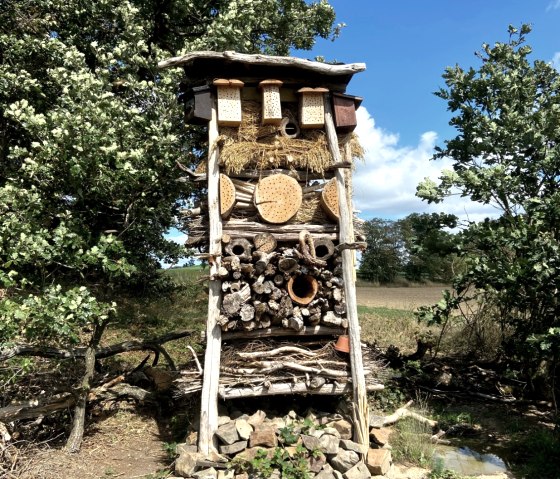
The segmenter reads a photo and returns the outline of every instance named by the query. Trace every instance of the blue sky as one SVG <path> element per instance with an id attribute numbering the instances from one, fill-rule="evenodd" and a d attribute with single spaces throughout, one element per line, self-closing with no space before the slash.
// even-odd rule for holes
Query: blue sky
<path id="1" fill-rule="evenodd" d="M 364 97 L 357 131 L 368 152 L 365 164 L 358 167 L 355 180 L 355 204 L 364 220 L 372 217 L 399 218 L 413 212 L 430 211 L 448 211 L 476 221 L 494 212 L 491 208 L 475 205 L 463 199 L 453 198 L 439 205 L 429 206 L 417 199 L 414 194 L 417 183 L 426 176 L 436 178 L 442 167 L 449 166 L 448 162 L 429 162 L 433 147 L 454 135 L 454 130 L 447 124 L 450 118 L 445 102 L 432 93 L 445 85 L 441 77 L 446 66 L 458 64 L 463 67 L 478 67 L 480 61 L 473 55 L 485 43 L 508 40 L 507 25 L 532 24 L 533 28 L 527 42 L 533 47 L 534 57 L 560 65 L 560 0 L 401 0 L 397 1 L 359 0 L 355 1 L 330 0 L 337 14 L 337 22 L 347 24 L 335 42 L 320 40 L 312 52 L 297 52 L 296 55 L 310 58 L 318 55 L 346 63 L 363 62 L 367 64 L 366 72 L 355 75 L 348 89 L 349 93 Z"/>
<path id="2" fill-rule="evenodd" d="M 413 212 L 444 211 L 472 220 L 480 220 L 495 213 L 490 207 L 475 204 L 463 198 L 454 197 L 439 205 L 428 205 L 415 197 L 416 186 L 426 175 L 436 180 L 441 169 L 450 165 L 447 161 L 429 162 L 435 145 L 453 137 L 455 131 L 447 124 L 450 118 L 445 102 L 432 93 L 445 85 L 441 77 L 446 66 L 479 67 L 478 59 L 473 55 L 485 43 L 508 40 L 507 25 L 532 24 L 533 29 L 527 41 L 533 48 L 533 57 L 552 62 L 560 69 L 560 0 L 330 0 L 337 14 L 337 23 L 347 24 L 337 41 L 319 40 L 312 52 L 294 52 L 294 56 L 309 58 L 320 56 L 345 63 L 362 62 L 367 64 L 367 70 L 354 76 L 347 93 L 364 97 L 363 106 L 358 112 L 360 140 L 367 151 L 366 161 L 357 167 L 354 183 L 354 204 L 363 219 L 378 217 L 393 219 L 401 218 Z M 185 236 L 175 231 L 170 235 L 182 242 Z"/>

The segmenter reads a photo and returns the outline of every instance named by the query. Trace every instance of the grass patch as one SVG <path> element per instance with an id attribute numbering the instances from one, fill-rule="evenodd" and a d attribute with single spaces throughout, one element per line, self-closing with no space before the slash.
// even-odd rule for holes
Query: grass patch
<path id="1" fill-rule="evenodd" d="M 208 273 L 208 267 L 205 265 L 194 265 L 178 268 L 174 268 L 163 270 L 164 274 L 171 278 L 175 284 L 179 285 L 192 283 L 198 279 L 203 275 Z"/>
<path id="2" fill-rule="evenodd" d="M 522 464 L 518 469 L 521 477 L 538 477 L 542 479 L 556 479 L 560 477 L 560 435 L 558 432 L 545 429 L 536 429 L 519 436 L 514 447 L 516 454 L 515 463 Z"/>
<path id="3" fill-rule="evenodd" d="M 429 328 L 417 322 L 412 311 L 382 307 L 372 307 L 358 306 L 358 314 L 361 327 L 361 339 L 368 342 L 376 342 L 380 347 L 385 348 L 391 345 L 398 347 L 405 354 L 414 352 L 416 349 L 416 338 L 418 334 L 429 330 Z"/>

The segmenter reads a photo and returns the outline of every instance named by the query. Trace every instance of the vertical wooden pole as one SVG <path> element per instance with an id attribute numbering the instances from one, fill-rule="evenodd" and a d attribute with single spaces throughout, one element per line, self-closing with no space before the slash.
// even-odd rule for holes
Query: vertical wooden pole
<path id="1" fill-rule="evenodd" d="M 209 283 L 208 310 L 208 317 L 206 331 L 207 344 L 205 354 L 201 406 L 199 438 L 199 452 L 206 454 L 217 449 L 214 434 L 218 426 L 218 415 L 217 404 L 220 368 L 221 344 L 221 328 L 218 323 L 220 305 L 221 301 L 221 280 L 211 279 Z M 221 247 L 222 225 L 219 208 L 219 157 L 217 144 L 218 132 L 216 103 L 213 101 L 211 121 L 209 123 L 209 135 L 208 144 L 209 151 L 207 171 L 208 179 L 208 187 L 209 234 L 210 274 L 211 278 L 216 278 L 221 260 Z"/>
<path id="2" fill-rule="evenodd" d="M 347 317 L 349 325 L 350 355 L 353 388 L 354 430 L 354 441 L 369 447 L 369 415 L 364 371 L 360 335 L 360 328 L 357 311 L 357 305 L 352 250 L 344 249 L 341 254 L 342 258 L 343 275 L 347 313 Z M 343 171 L 338 167 L 335 174 L 337 185 L 339 205 L 339 243 L 350 243 L 354 241 L 352 223 L 352 215 L 348 204 L 345 180 Z M 325 126 L 329 148 L 335 163 L 341 163 L 341 158 L 335 126 L 333 120 L 329 96 L 325 94 Z"/>

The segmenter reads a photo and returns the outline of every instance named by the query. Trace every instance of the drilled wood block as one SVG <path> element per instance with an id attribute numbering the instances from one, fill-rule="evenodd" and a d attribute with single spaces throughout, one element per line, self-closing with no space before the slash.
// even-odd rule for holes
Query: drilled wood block
<path id="1" fill-rule="evenodd" d="M 262 124 L 270 124 L 279 125 L 282 120 L 282 114 L 280 96 L 280 87 L 283 82 L 278 80 L 265 80 L 259 83 L 259 86 L 262 91 Z"/>
<path id="2" fill-rule="evenodd" d="M 328 90 L 324 88 L 306 88 L 308 87 L 297 90 L 300 94 L 299 111 L 300 123 L 300 127 L 305 129 L 316 128 L 322 128 L 324 125 L 324 93 L 328 93 Z"/>
<path id="3" fill-rule="evenodd" d="M 241 124 L 242 117 L 241 94 L 241 88 L 245 85 L 242 81 L 233 79 L 229 80 L 225 79 L 216 79 L 213 83 L 217 88 L 218 110 L 218 124 L 222 126 L 231 126 L 235 127 Z"/>
<path id="4" fill-rule="evenodd" d="M 295 179 L 283 174 L 275 174 L 264 178 L 259 181 L 255 189 L 254 198 L 254 203 L 262 219 L 267 222 L 275 224 L 285 223 L 295 215 L 301 205 L 302 199 L 302 190 L 300 185 Z"/>

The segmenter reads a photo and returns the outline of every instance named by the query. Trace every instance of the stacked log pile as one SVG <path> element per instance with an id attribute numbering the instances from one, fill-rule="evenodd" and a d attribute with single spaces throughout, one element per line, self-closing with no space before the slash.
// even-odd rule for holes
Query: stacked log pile
<path id="1" fill-rule="evenodd" d="M 330 238 L 311 239 L 305 231 L 300 234 L 300 241 L 298 245 L 277 246 L 274 236 L 268 233 L 256 234 L 252 242 L 244 238 L 227 239 L 224 249 L 221 272 L 223 299 L 219 322 L 223 331 L 242 330 L 248 331 L 276 326 L 302 331 L 304 327 L 321 325 L 348 328 L 347 321 L 344 317 L 346 311 L 342 275 L 341 258 Z"/>

